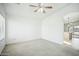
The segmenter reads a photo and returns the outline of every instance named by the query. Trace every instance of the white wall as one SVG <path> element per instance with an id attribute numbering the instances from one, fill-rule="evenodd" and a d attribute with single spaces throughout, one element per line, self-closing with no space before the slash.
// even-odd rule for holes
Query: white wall
<path id="1" fill-rule="evenodd" d="M 54 15 L 52 15 L 45 19 L 42 24 L 42 35 L 43 39 L 45 39 L 56 43 L 61 44 L 63 43 L 64 35 L 63 36 L 64 30 L 63 26 L 64 28 L 64 23 L 62 18 L 56 14 Z"/>
<path id="2" fill-rule="evenodd" d="M 18 17 L 15 17 L 11 16 L 13 17 L 8 17 L 6 21 L 7 25 L 6 29 L 7 33 L 6 31 L 7 35 L 6 33 L 7 44 L 12 43 L 20 42 L 25 41 L 36 39 L 40 39 L 41 35 L 41 20 L 35 19 L 27 19 L 27 16 L 26 18 L 17 16 Z"/>

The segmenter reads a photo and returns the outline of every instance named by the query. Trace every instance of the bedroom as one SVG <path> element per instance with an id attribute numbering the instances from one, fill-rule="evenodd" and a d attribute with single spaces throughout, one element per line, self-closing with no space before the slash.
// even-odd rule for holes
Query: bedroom
<path id="1" fill-rule="evenodd" d="M 69 17 L 73 17 L 71 18 L 79 20 L 78 15 L 79 17 L 79 14 L 75 15 L 78 17 L 73 16 L 73 13 L 79 13 L 79 4 L 77 3 L 0 3 L 0 12 L 1 16 L 0 18 L 4 21 L 0 21 L 2 22 L 2 25 L 0 24 L 2 30 L 0 31 L 1 33 L 2 38 L 0 40 L 0 46 L 1 44 L 0 48 L 1 56 L 75 56 L 79 55 L 79 51 L 76 51 L 79 49 L 78 38 L 77 41 L 73 41 L 73 45 L 71 46 L 70 46 L 66 44 L 65 46 L 64 41 L 64 26 L 65 20 L 69 19 L 68 18 Z M 67 19 L 65 19 L 65 15 L 67 18 Z"/>

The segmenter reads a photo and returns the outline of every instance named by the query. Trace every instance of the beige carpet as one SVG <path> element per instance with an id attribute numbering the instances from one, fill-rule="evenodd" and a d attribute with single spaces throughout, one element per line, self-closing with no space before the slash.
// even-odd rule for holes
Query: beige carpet
<path id="1" fill-rule="evenodd" d="M 6 56 L 78 56 L 79 55 L 79 51 L 77 51 L 74 49 L 73 48 L 62 45 L 59 45 L 55 43 L 53 43 L 49 41 L 41 39 L 37 39 L 39 40 L 33 40 L 21 43 L 8 45 L 3 49 L 5 50 L 3 50 L 1 55 Z"/>

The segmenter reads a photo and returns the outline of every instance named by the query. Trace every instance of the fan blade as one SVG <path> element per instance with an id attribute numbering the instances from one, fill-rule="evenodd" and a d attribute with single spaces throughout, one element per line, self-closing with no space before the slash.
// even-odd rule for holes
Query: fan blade
<path id="1" fill-rule="evenodd" d="M 15 4 L 20 5 L 22 3 L 17 3 Z"/>
<path id="2" fill-rule="evenodd" d="M 35 10 L 33 11 L 36 12 L 39 10 L 37 9 Z"/>
<path id="3" fill-rule="evenodd" d="M 41 7 L 41 3 L 38 3 L 38 7 Z"/>
<path id="4" fill-rule="evenodd" d="M 32 5 L 28 5 L 32 7 L 36 7 L 38 6 Z"/>
<path id="5" fill-rule="evenodd" d="M 40 9 L 38 8 L 33 11 L 36 12 Z"/>
<path id="6" fill-rule="evenodd" d="M 43 8 L 43 13 L 47 13 L 46 12 Z"/>
<path id="7" fill-rule="evenodd" d="M 44 8 L 52 9 L 54 7 L 50 6 L 48 6 Z"/>

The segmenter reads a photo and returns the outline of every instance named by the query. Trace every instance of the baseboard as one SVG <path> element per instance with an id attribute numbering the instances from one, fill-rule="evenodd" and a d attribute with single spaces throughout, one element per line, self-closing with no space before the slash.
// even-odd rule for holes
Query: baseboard
<path id="1" fill-rule="evenodd" d="M 5 44 L 8 45 L 19 44 L 23 43 L 34 40 L 38 40 L 36 39 L 32 39 L 30 40 L 24 41 L 20 41 L 11 43 Z"/>

